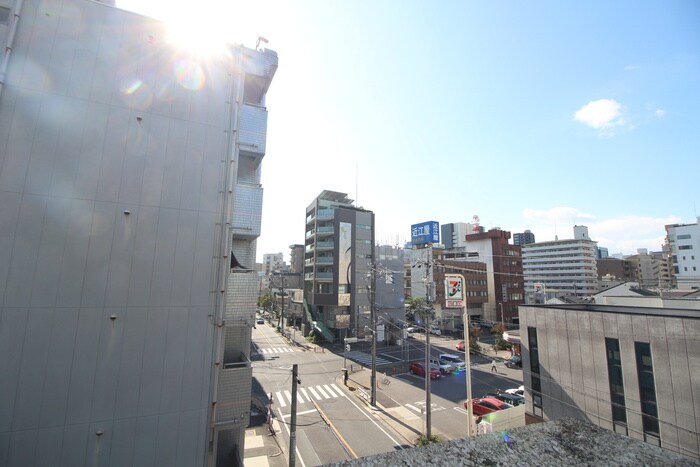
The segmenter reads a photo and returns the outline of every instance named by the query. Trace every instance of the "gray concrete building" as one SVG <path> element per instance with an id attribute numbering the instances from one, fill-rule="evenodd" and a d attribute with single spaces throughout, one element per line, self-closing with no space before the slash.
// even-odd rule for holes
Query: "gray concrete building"
<path id="1" fill-rule="evenodd" d="M 700 459 L 700 395 L 697 390 L 700 385 L 700 313 L 678 300 L 675 307 L 592 305 L 558 305 L 520 306 L 520 315 L 524 380 L 528 415 L 534 420 L 554 420 L 570 417 L 586 420 L 609 430 L 656 445 L 694 459 Z"/>
<path id="2" fill-rule="evenodd" d="M 257 275 L 252 271 L 262 210 L 261 162 L 265 152 L 267 112 L 264 99 L 278 64 L 275 52 L 231 46 L 229 55 L 202 61 L 169 42 L 165 24 L 103 3 L 84 0 L 1 1 L 10 13 L 0 29 L 4 50 L 0 88 L 0 411 L 0 466 L 153 466 L 229 465 L 241 460 L 251 393 L 250 338 L 258 289 Z"/>
<path id="3" fill-rule="evenodd" d="M 328 341 L 332 342 L 339 338 L 358 336 L 369 323 L 370 302 L 368 290 L 370 268 L 374 261 L 374 212 L 355 206 L 345 193 L 325 190 L 306 208 L 304 294 L 307 332 L 312 329 L 320 334 Z"/>

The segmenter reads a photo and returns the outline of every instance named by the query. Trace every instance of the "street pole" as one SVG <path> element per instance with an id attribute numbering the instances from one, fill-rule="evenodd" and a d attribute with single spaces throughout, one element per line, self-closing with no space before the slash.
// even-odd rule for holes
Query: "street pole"
<path id="1" fill-rule="evenodd" d="M 426 396 L 425 394 L 426 416 L 426 436 L 428 443 L 431 438 L 431 397 L 430 356 L 430 309 L 428 308 L 425 316 L 426 334 L 426 341 L 425 362 L 424 366 L 425 370 L 425 388 Z M 426 288 L 426 296 L 428 294 Z"/>
<path id="2" fill-rule="evenodd" d="M 470 325 L 468 311 L 468 294 L 466 288 L 466 282 L 463 274 L 454 274 L 450 273 L 445 275 L 446 287 L 446 295 L 449 295 L 451 290 L 453 299 L 457 301 L 461 299 L 463 311 L 464 335 L 465 369 L 466 395 L 466 406 L 468 414 L 467 433 L 468 437 L 472 435 L 473 412 L 472 401 L 471 374 L 470 349 Z M 460 285 L 454 289 L 449 283 L 450 280 L 458 280 Z"/>
<path id="3" fill-rule="evenodd" d="M 298 373 L 298 365 L 293 363 L 292 372 L 292 390 L 291 407 L 289 453 L 289 467 L 295 467 L 296 436 L 296 428 L 297 406 L 297 395 Z"/>
<path id="4" fill-rule="evenodd" d="M 376 376 L 376 320 L 375 301 L 376 289 L 375 291 L 376 283 L 376 272 L 375 265 L 372 263 L 370 271 L 371 276 L 370 279 L 370 322 L 372 338 L 371 344 L 371 384 L 372 388 L 371 393 L 371 398 L 370 402 L 371 406 L 376 408 L 377 385 Z"/>
<path id="5" fill-rule="evenodd" d="M 501 315 L 501 326 L 502 332 L 505 331 L 504 322 L 504 318 L 503 303 L 499 303 L 498 306 L 499 304 Z"/>

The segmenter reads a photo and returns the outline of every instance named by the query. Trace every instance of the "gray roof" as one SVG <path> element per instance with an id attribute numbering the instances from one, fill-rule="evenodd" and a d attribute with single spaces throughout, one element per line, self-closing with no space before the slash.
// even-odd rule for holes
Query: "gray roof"
<path id="1" fill-rule="evenodd" d="M 578 466 L 686 466 L 700 466 L 700 462 L 643 442 L 604 429 L 587 422 L 569 418 L 536 424 L 512 429 L 502 433 L 491 433 L 373 456 L 332 464 L 334 466 L 423 466 L 427 465 L 464 466 Z"/>

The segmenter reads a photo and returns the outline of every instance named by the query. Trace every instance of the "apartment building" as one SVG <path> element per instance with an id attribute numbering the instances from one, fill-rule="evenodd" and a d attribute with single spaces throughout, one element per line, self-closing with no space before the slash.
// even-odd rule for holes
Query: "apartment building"
<path id="1" fill-rule="evenodd" d="M 306 209 L 305 257 L 304 266 L 304 293 L 306 320 L 305 333 L 312 331 L 320 333 L 330 343 L 340 338 L 359 335 L 369 323 L 370 305 L 368 290 L 370 270 L 374 262 L 374 212 L 354 206 L 353 201 L 344 193 L 325 190 Z"/>
<path id="2" fill-rule="evenodd" d="M 250 338 L 258 289 L 253 265 L 262 209 L 261 162 L 265 153 L 267 112 L 264 99 L 279 62 L 275 51 L 231 46 L 227 55 L 202 61 L 170 42 L 165 24 L 103 3 L 84 0 L 0 1 L 9 11 L 6 24 L 0 24 L 0 39 L 6 44 L 0 97 L 0 413 L 0 466 L 88 465 L 199 466 L 241 464 L 251 396 Z"/>
<path id="3" fill-rule="evenodd" d="M 286 268 L 283 258 L 283 253 L 277 253 L 263 254 L 263 267 L 262 271 L 265 275 L 269 275 L 273 272 L 277 272 L 284 271 Z"/>
<path id="4" fill-rule="evenodd" d="M 535 421 L 557 420 L 568 417 L 585 420 L 607 429 L 695 459 L 700 459 L 700 402 L 695 391 L 700 385 L 700 377 L 697 371 L 700 346 L 697 336 L 700 331 L 700 315 L 697 311 L 697 300 L 664 300 L 659 297 L 619 297 L 631 304 L 625 306 L 589 304 L 571 305 L 527 305 L 520 308 L 524 384 L 526 389 L 526 413 Z"/>
<path id="5" fill-rule="evenodd" d="M 513 233 L 513 244 L 521 246 L 531 243 L 535 243 L 535 235 L 530 230 L 526 230 L 521 233 Z"/>
<path id="6" fill-rule="evenodd" d="M 525 292 L 527 299 L 527 303 L 534 303 L 537 296 L 543 295 L 545 297 L 537 297 L 537 301 L 547 298 L 570 295 L 580 297 L 587 297 L 597 293 L 598 279 L 596 262 L 597 254 L 596 242 L 591 240 L 588 235 L 588 228 L 584 226 L 574 226 L 574 239 L 558 240 L 529 244 L 522 247 L 522 256 Z"/>
<path id="7" fill-rule="evenodd" d="M 688 290 L 689 289 L 700 289 L 700 216 L 695 224 L 673 224 L 665 226 L 667 234 L 666 239 L 667 249 L 670 253 L 672 260 L 673 273 L 675 277 L 675 281 L 678 289 Z"/>

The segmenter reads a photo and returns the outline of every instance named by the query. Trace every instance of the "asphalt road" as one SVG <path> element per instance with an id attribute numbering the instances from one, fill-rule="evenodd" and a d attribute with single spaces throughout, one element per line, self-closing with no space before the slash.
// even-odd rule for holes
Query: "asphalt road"
<path id="1" fill-rule="evenodd" d="M 291 372 L 293 363 L 298 365 L 297 418 L 296 434 L 297 464 L 302 466 L 326 464 L 400 449 L 406 446 L 399 435 L 373 417 L 367 406 L 355 397 L 350 397 L 342 382 L 343 357 L 329 352 L 314 352 L 291 344 L 270 326 L 258 324 L 253 332 L 253 368 L 254 388 L 258 388 L 257 396 L 266 400 L 272 395 L 272 407 L 282 440 L 282 448 L 288 452 L 291 426 Z"/>

